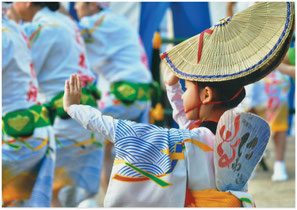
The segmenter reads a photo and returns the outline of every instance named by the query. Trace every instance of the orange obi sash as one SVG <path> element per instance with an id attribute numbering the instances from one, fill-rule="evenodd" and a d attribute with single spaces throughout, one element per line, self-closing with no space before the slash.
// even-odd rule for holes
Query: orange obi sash
<path id="1" fill-rule="evenodd" d="M 242 204 L 240 199 L 239 199 L 231 193 L 229 192 L 225 192 L 219 191 L 212 189 L 208 189 L 201 191 L 189 191 L 187 188 L 186 196 L 185 207 L 242 207 Z"/>

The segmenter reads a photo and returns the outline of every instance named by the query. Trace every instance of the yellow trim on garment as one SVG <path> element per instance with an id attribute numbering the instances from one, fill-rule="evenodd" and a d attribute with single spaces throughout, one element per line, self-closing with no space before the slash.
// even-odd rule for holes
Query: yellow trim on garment
<path id="1" fill-rule="evenodd" d="M 42 144 L 32 150 L 36 151 L 39 150 L 45 146 L 49 140 L 49 137 L 47 137 L 42 143 Z"/>
<path id="2" fill-rule="evenodd" d="M 193 144 L 201 149 L 205 152 L 214 151 L 213 148 L 212 148 L 209 146 L 199 141 L 192 139 L 185 139 L 184 142 L 188 142 Z"/>
<path id="3" fill-rule="evenodd" d="M 166 149 L 159 152 L 161 152 L 167 155 L 169 155 L 171 160 L 175 160 L 184 159 L 184 153 L 171 153 L 169 152 L 169 148 Z"/>

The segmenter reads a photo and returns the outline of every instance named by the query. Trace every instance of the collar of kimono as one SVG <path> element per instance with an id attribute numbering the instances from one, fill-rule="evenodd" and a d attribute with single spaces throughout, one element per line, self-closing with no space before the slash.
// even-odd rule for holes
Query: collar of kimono
<path id="1" fill-rule="evenodd" d="M 215 120 L 210 119 L 203 121 L 204 122 L 198 121 L 196 122 L 191 125 L 190 124 L 189 130 L 191 130 L 195 128 L 201 127 L 205 127 L 209 129 L 214 135 L 216 134 L 217 124 L 218 124 L 218 120 Z"/>

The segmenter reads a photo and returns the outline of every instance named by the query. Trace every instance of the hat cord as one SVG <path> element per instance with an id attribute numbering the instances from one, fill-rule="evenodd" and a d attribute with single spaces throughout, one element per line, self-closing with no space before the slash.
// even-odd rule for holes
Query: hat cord
<path id="1" fill-rule="evenodd" d="M 206 105 L 207 104 L 219 104 L 232 101 L 233 100 L 237 98 L 242 91 L 243 91 L 244 87 L 243 87 L 230 99 L 223 101 L 212 101 L 204 103 L 201 101 L 199 91 L 198 83 L 196 83 L 198 96 L 198 103 L 190 108 L 186 110 L 185 109 L 185 113 L 187 113 L 191 111 L 196 108 L 198 108 L 198 118 L 200 114 L 200 108 L 202 104 Z"/>

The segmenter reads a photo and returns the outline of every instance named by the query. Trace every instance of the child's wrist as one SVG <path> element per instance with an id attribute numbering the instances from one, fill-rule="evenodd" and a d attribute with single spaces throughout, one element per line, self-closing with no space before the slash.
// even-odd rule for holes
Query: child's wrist
<path id="1" fill-rule="evenodd" d="M 72 104 L 68 107 L 67 112 L 70 116 L 70 112 L 71 114 L 74 110 L 76 105 L 79 105 L 77 104 Z"/>

